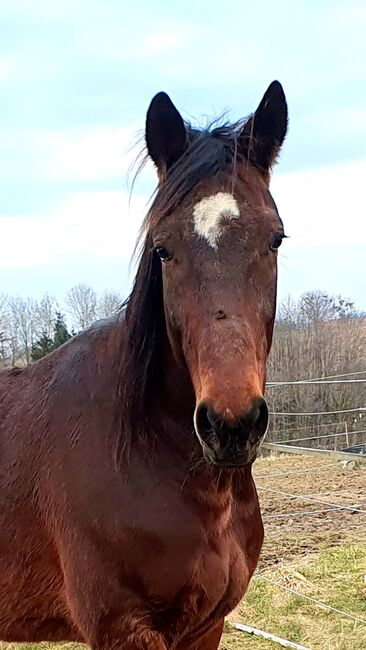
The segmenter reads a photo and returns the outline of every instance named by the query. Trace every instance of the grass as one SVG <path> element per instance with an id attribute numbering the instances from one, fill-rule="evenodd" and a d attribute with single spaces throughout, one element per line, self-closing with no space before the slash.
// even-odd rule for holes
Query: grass
<path id="1" fill-rule="evenodd" d="M 366 650 L 366 626 L 332 612 L 321 609 L 314 604 L 261 580 L 261 575 L 271 580 L 366 621 L 366 585 L 363 578 L 366 573 L 366 546 L 358 544 L 352 544 L 326 550 L 308 559 L 304 558 L 298 563 L 264 571 L 253 579 L 245 599 L 241 602 L 226 624 L 221 646 L 221 650 L 242 650 L 267 649 L 281 647 L 273 642 L 236 631 L 231 627 L 230 622 L 241 622 L 277 635 L 315 650 Z"/>

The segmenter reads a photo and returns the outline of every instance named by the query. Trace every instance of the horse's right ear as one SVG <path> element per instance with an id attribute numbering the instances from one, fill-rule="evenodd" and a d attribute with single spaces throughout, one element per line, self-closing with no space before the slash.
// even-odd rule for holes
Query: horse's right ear
<path id="1" fill-rule="evenodd" d="M 186 146 L 187 140 L 187 135 L 183 119 L 166 93 L 160 92 L 152 100 L 147 113 L 145 135 L 148 153 L 158 169 L 159 175 L 164 175 L 167 170 L 175 163 L 182 154 Z"/>

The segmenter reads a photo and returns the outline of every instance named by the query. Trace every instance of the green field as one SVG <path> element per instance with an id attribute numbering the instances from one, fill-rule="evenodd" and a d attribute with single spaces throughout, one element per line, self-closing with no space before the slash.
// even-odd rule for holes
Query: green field
<path id="1" fill-rule="evenodd" d="M 366 646 L 366 584 L 363 577 L 366 572 L 366 546 L 357 544 L 351 545 L 347 544 L 325 551 L 299 563 L 276 569 L 268 569 L 254 578 L 246 596 L 235 612 L 231 614 L 225 626 L 225 633 L 220 647 L 224 650 L 250 649 L 267 650 L 281 647 L 273 642 L 236 631 L 231 627 L 230 622 L 244 623 L 316 650 L 364 650 Z M 285 586 L 364 620 L 365 624 L 361 624 L 332 612 L 325 611 L 312 603 L 261 580 L 261 575 L 281 585 Z"/>

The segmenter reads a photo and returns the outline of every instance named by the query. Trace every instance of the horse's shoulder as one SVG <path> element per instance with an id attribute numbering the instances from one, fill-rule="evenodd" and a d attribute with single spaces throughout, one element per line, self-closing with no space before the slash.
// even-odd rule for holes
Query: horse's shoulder
<path id="1" fill-rule="evenodd" d="M 95 359 L 101 354 L 105 355 L 110 348 L 114 350 L 121 339 L 124 321 L 124 312 L 119 312 L 111 316 L 98 320 L 93 323 L 87 328 L 69 340 L 64 347 L 68 346 L 67 351 L 70 355 L 76 357 L 82 355 L 83 359 L 85 354 L 92 354 Z"/>
<path id="2" fill-rule="evenodd" d="M 120 340 L 123 327 L 124 317 L 124 312 L 121 311 L 111 316 L 97 320 L 84 330 L 76 334 L 59 348 L 39 360 L 34 366 L 45 364 L 48 359 L 49 365 L 55 368 L 59 365 L 68 364 L 76 364 L 81 361 L 85 361 L 88 356 L 92 355 L 94 359 L 100 355 L 105 354 L 107 347 L 116 345 L 118 340 Z"/>
<path id="3" fill-rule="evenodd" d="M 63 346 L 57 350 L 53 355 L 49 355 L 49 386 L 57 392 L 68 393 L 84 391 L 86 395 L 95 390 L 104 382 L 109 381 L 114 368 L 119 361 L 124 318 L 123 314 L 118 313 L 110 317 L 99 320 L 83 331 L 73 337 Z"/>
<path id="4" fill-rule="evenodd" d="M 0 393 L 6 393 L 13 387 L 17 387 L 24 376 L 27 372 L 28 366 L 23 367 L 15 366 L 14 367 L 1 369 L 0 372 Z M 6 389 L 5 391 L 4 386 Z"/>
<path id="5" fill-rule="evenodd" d="M 4 368 L 0 370 L 0 378 L 7 378 L 7 377 L 11 378 L 19 376 L 23 372 L 25 368 L 23 367 L 17 366 L 13 366 L 15 367 L 8 368 Z"/>

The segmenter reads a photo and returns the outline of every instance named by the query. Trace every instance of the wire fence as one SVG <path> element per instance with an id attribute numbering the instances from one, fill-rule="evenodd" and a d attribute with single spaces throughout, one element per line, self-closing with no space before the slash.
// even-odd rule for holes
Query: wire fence
<path id="1" fill-rule="evenodd" d="M 366 454 L 366 428 L 361 426 L 366 420 L 366 400 L 348 408 L 337 407 L 327 410 L 296 410 L 272 409 L 270 413 L 276 424 L 283 422 L 280 427 L 281 439 L 276 438 L 276 431 L 269 431 L 270 444 L 264 445 L 281 455 L 283 451 L 291 451 L 296 467 L 255 474 L 257 488 L 262 507 L 262 517 L 266 533 L 265 551 L 269 554 L 262 559 L 262 565 L 254 579 L 272 586 L 333 615 L 351 621 L 357 626 L 366 626 L 366 618 L 344 609 L 335 602 L 327 603 L 321 599 L 303 592 L 298 588 L 262 574 L 268 566 L 282 567 L 286 581 L 291 582 L 290 569 L 287 559 L 300 550 L 296 547 L 291 553 L 291 544 L 298 545 L 301 551 L 306 553 L 309 544 L 314 552 L 318 539 L 329 539 L 329 547 L 336 546 L 343 541 L 366 544 L 366 492 L 365 487 L 366 471 L 353 463 L 358 469 L 345 470 L 350 461 L 361 460 L 362 452 Z M 299 387 L 306 391 L 308 385 L 323 386 L 361 386 L 366 383 L 366 368 L 365 370 L 292 381 L 267 382 L 267 389 Z M 309 649 L 295 642 L 246 625 L 235 624 L 236 629 L 261 636 L 286 647 Z M 343 471 L 353 471 L 352 482 L 347 481 Z M 271 543 L 279 557 L 270 553 Z M 296 426 L 296 419 L 300 425 Z"/>
<path id="2" fill-rule="evenodd" d="M 266 583 L 274 589 L 282 590 L 291 596 L 342 619 L 351 621 L 354 625 L 366 627 L 366 618 L 356 612 L 348 611 L 334 600 L 330 603 L 317 596 L 319 589 L 315 582 L 308 583 L 314 588 L 315 594 L 303 593 L 300 583 L 291 584 L 293 576 L 288 558 L 293 558 L 301 550 L 306 553 L 309 547 L 314 554 L 320 530 L 322 540 L 329 536 L 329 548 L 335 547 L 344 542 L 366 544 L 366 492 L 364 488 L 366 475 L 365 469 L 358 468 L 347 470 L 338 460 L 335 454 L 329 453 L 329 462 L 319 462 L 310 452 L 298 456 L 294 448 L 295 455 L 290 457 L 284 456 L 278 450 L 279 465 L 282 457 L 287 465 L 296 465 L 279 471 L 263 471 L 255 472 L 256 485 L 260 499 L 266 539 L 261 565 L 254 577 L 255 581 Z M 270 631 L 259 630 L 248 625 L 234 624 L 235 629 L 267 638 L 281 646 L 311 650 L 293 640 L 277 636 Z M 281 579 L 267 574 L 268 566 L 281 572 Z M 271 545 L 275 550 L 270 555 Z M 344 472 L 352 472 L 351 476 Z M 365 432 L 361 429 L 359 435 Z M 286 489 L 283 488 L 286 479 Z M 298 542 L 296 536 L 299 531 Z"/>
<path id="3" fill-rule="evenodd" d="M 269 411 L 272 418 L 268 438 L 270 442 L 281 444 L 298 444 L 321 449 L 346 449 L 350 447 L 359 447 L 360 453 L 366 445 L 366 428 L 361 426 L 366 422 L 366 406 L 358 406 L 358 407 L 325 411 Z M 288 427 L 288 418 L 295 418 L 305 421 L 309 419 L 312 423 L 297 427 Z M 343 417 L 335 422 L 328 421 L 331 416 Z M 350 423 L 346 418 L 350 415 L 354 416 Z"/>
<path id="4" fill-rule="evenodd" d="M 319 381 L 331 380 L 343 377 L 357 376 L 362 374 L 366 375 L 366 369 L 362 370 L 344 373 L 323 376 L 314 378 L 302 379 L 289 382 L 290 381 L 270 381 L 265 384 L 269 387 L 272 386 L 283 385 L 308 384 L 312 384 Z"/>
<path id="5" fill-rule="evenodd" d="M 364 389 L 366 382 L 366 369 L 309 378 L 290 379 L 282 381 L 269 381 L 267 385 L 271 419 L 267 442 L 303 446 L 316 449 L 346 450 L 351 447 L 354 453 L 366 453 L 366 393 Z M 311 392 L 311 387 L 317 392 Z"/>

